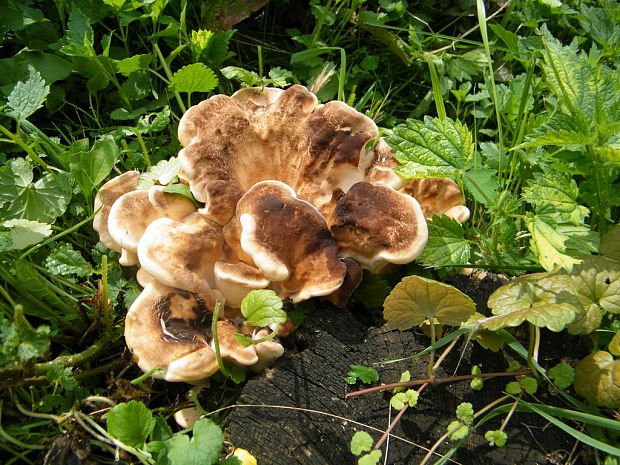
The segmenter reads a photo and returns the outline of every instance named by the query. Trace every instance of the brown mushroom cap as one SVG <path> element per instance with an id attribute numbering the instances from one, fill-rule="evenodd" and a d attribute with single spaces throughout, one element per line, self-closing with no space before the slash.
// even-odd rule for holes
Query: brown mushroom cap
<path id="1" fill-rule="evenodd" d="M 268 366 L 272 365 L 277 359 L 283 355 L 284 349 L 281 344 L 273 339 L 262 342 L 255 345 L 255 349 L 258 361 L 250 367 L 253 372 L 260 373 Z M 260 339 L 266 337 L 270 334 L 270 331 L 266 329 L 262 329 L 255 334 L 254 339 Z"/>
<path id="2" fill-rule="evenodd" d="M 428 238 L 428 231 L 423 213 L 417 201 L 412 197 L 401 194 L 389 187 L 361 182 L 355 185 L 338 201 L 329 222 L 331 231 L 339 246 L 341 256 L 354 258 L 369 270 L 378 270 L 387 263 L 401 264 L 410 262 L 420 254 L 424 247 Z"/>
<path id="3" fill-rule="evenodd" d="M 335 291 L 326 297 L 326 299 L 339 308 L 345 308 L 352 294 L 362 281 L 363 275 L 363 270 L 360 264 L 355 260 L 351 258 L 345 258 L 342 260 L 346 267 L 346 274 L 342 285 Z"/>
<path id="4" fill-rule="evenodd" d="M 426 218 L 431 218 L 433 214 L 440 215 L 446 214 L 461 223 L 465 221 L 469 218 L 469 210 L 464 205 L 464 199 L 461 191 L 457 184 L 452 179 L 446 178 L 424 178 L 420 179 L 412 179 L 402 188 L 400 192 L 413 196 L 419 203 L 423 211 Z"/>
<path id="5" fill-rule="evenodd" d="M 168 287 L 151 281 L 133 303 L 128 312 L 125 324 L 125 340 L 139 367 L 146 372 L 156 368 L 165 369 L 164 373 L 156 376 L 171 381 L 196 381 L 210 376 L 218 370 L 217 361 L 210 345 L 212 337 L 211 332 L 212 313 L 219 296 L 212 292 L 195 294 Z"/>
<path id="6" fill-rule="evenodd" d="M 101 243 L 109 249 L 121 252 L 121 247 L 111 236 L 108 230 L 108 218 L 112 206 L 120 196 L 134 190 L 136 188 L 140 174 L 138 171 L 129 171 L 106 182 L 99 190 L 95 198 L 94 205 L 95 216 L 93 219 L 93 229 L 99 233 Z"/>
<path id="7" fill-rule="evenodd" d="M 214 287 L 213 265 L 219 259 L 223 251 L 223 238 L 220 226 L 195 212 L 187 216 L 181 221 L 177 221 L 167 218 L 160 218 L 149 224 L 141 238 L 138 247 L 138 255 L 141 266 L 158 281 L 169 286 L 193 292 L 203 292 L 208 291 Z"/>
<path id="8" fill-rule="evenodd" d="M 266 288 L 270 282 L 259 270 L 244 263 L 232 263 L 216 262 L 214 267 L 216 287 L 224 294 L 228 306 L 234 308 L 239 308 L 243 299 L 251 290 Z"/>
<path id="9" fill-rule="evenodd" d="M 241 229 L 240 233 L 227 235 L 226 238 L 238 236 L 240 247 L 267 279 L 278 289 L 281 297 L 290 297 L 295 303 L 312 297 L 330 294 L 342 285 L 346 272 L 346 267 L 338 258 L 338 248 L 327 227 L 325 220 L 314 206 L 297 198 L 292 188 L 280 181 L 265 181 L 257 184 L 247 191 L 238 203 L 236 213 L 237 222 L 231 222 L 227 227 Z"/>

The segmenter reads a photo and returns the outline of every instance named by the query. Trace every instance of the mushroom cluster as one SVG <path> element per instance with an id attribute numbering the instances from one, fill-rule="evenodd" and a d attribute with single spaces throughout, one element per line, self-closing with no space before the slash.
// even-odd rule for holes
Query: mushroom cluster
<path id="1" fill-rule="evenodd" d="M 96 197 L 94 227 L 104 245 L 121 253 L 120 264 L 139 266 L 138 281 L 144 289 L 127 313 L 125 339 L 141 369 L 163 368 L 162 377 L 170 381 L 197 381 L 210 376 L 218 369 L 211 332 L 212 314 L 217 301 L 225 309 L 216 325 L 222 358 L 258 371 L 282 354 L 282 348 L 274 339 L 244 348 L 232 335 L 242 331 L 259 339 L 270 333 L 270 328 L 243 328 L 238 309 L 245 295 L 255 289 L 270 289 L 295 303 L 314 297 L 323 297 L 342 307 L 362 278 L 362 268 L 377 272 L 388 263 L 401 264 L 414 260 L 424 248 L 428 236 L 425 215 L 447 213 L 461 221 L 469 215 L 459 190 L 451 180 L 406 183 L 392 170 L 396 163 L 373 121 L 342 102 L 334 101 L 319 105 L 316 96 L 298 84 L 285 90 L 270 88 L 244 88 L 232 96 L 216 95 L 189 109 L 179 122 L 178 137 L 184 148 L 179 152 L 180 181 L 188 185 L 199 206 L 188 197 L 168 192 L 158 184 L 145 191 L 138 189 L 139 172 L 131 170 L 104 184 Z"/>

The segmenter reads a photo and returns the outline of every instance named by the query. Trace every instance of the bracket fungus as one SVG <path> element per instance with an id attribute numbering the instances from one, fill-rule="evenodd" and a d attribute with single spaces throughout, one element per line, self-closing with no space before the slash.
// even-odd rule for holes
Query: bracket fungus
<path id="1" fill-rule="evenodd" d="M 95 226 L 104 245 L 121 253 L 121 265 L 139 265 L 138 281 L 145 288 L 128 311 L 125 336 L 129 347 L 142 370 L 162 368 L 160 376 L 170 381 L 198 382 L 218 371 L 211 328 L 213 310 L 218 301 L 223 310 L 217 323 L 220 354 L 229 361 L 258 372 L 282 354 L 282 347 L 275 338 L 244 347 L 231 335 L 236 332 L 267 335 L 271 329 L 244 327 L 237 317 L 242 298 L 253 289 L 272 289 L 281 297 L 296 302 L 319 296 L 343 307 L 362 278 L 362 268 L 375 272 L 390 263 L 400 264 L 412 261 L 421 253 L 429 236 L 424 215 L 449 212 L 456 207 L 461 219 L 467 216 L 460 196 L 447 181 L 435 189 L 443 199 L 435 201 L 429 189 L 421 190 L 398 176 L 390 147 L 380 138 L 376 123 L 339 100 L 322 104 L 303 86 L 295 85 L 285 90 L 269 88 L 244 88 L 230 97 L 218 94 L 188 109 L 179 123 L 178 136 L 183 148 L 179 154 L 179 179 L 188 186 L 198 205 L 182 195 L 168 193 L 159 185 L 142 192 L 138 187 L 139 172 L 126 173 L 105 183 L 97 196 Z M 415 197 L 419 194 L 423 196 L 422 207 Z"/>

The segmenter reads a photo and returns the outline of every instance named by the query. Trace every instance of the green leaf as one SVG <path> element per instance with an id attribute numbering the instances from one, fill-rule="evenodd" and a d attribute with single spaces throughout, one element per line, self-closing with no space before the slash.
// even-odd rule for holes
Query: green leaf
<path id="1" fill-rule="evenodd" d="M 464 230 L 461 224 L 457 221 L 445 215 L 438 216 L 433 214 L 432 220 L 427 220 L 429 235 L 427 243 L 421 255 L 417 260 L 426 265 L 446 265 L 465 264 L 469 263 L 471 253 L 471 249 L 469 243 L 464 236 Z"/>
<path id="2" fill-rule="evenodd" d="M 144 448 L 147 439 L 154 429 L 156 421 L 152 413 L 143 403 L 133 400 L 127 403 L 121 403 L 112 408 L 106 417 L 108 431 L 113 437 L 130 446 L 140 449 Z"/>
<path id="3" fill-rule="evenodd" d="M 520 384 L 524 391 L 529 394 L 532 395 L 537 391 L 538 387 L 538 383 L 536 379 L 532 377 L 528 376 L 525 376 L 520 380 Z"/>
<path id="4" fill-rule="evenodd" d="M 355 365 L 350 365 L 350 369 L 345 380 L 348 384 L 355 384 L 359 379 L 362 383 L 369 384 L 374 383 L 379 381 L 379 375 L 376 369 L 371 367 L 367 367 Z"/>
<path id="5" fill-rule="evenodd" d="M 285 323 L 287 319 L 286 312 L 282 310 L 282 301 L 273 290 L 259 289 L 261 290 L 254 290 L 247 294 L 241 302 L 241 313 L 247 320 L 243 323 L 251 326 L 264 327 L 276 323 Z"/>
<path id="6" fill-rule="evenodd" d="M 174 184 L 165 186 L 163 189 L 164 192 L 171 193 L 184 196 L 195 202 L 196 201 L 188 185 L 178 183 L 180 184 Z"/>
<path id="7" fill-rule="evenodd" d="M 447 426 L 447 431 L 456 430 L 450 435 L 450 439 L 454 441 L 458 441 L 465 438 L 469 433 L 469 426 L 465 425 L 459 420 L 454 420 Z"/>
<path id="8" fill-rule="evenodd" d="M 384 303 L 384 317 L 390 327 L 401 330 L 406 330 L 425 322 L 452 325 L 458 325 L 469 318 L 475 311 L 475 303 L 466 295 L 452 286 L 429 279 L 417 276 L 408 276 L 396 285 Z"/>
<path id="9" fill-rule="evenodd" d="M 512 395 L 517 395 L 521 393 L 521 386 L 519 382 L 515 381 L 507 383 L 507 384 L 505 388 L 506 393 Z"/>
<path id="10" fill-rule="evenodd" d="M 67 174 L 62 172 L 57 174 L 47 174 L 33 184 L 34 174 L 27 159 L 17 158 L 11 160 L 0 168 L 0 220 L 18 218 L 45 223 L 52 223 L 56 218 L 64 213 L 71 198 L 71 190 L 70 181 Z"/>
<path id="11" fill-rule="evenodd" d="M 202 418 L 196 422 L 193 428 L 193 436 L 191 440 L 187 434 L 176 434 L 166 442 L 169 465 L 213 465 L 217 462 L 219 455 L 223 448 L 224 436 L 221 429 L 212 421 L 206 418 Z"/>
<path id="12" fill-rule="evenodd" d="M 376 308 L 382 306 L 385 299 L 389 294 L 392 288 L 383 275 L 371 273 L 367 271 L 365 271 L 360 285 L 354 290 L 354 297 L 359 301 L 367 308 Z"/>
<path id="13" fill-rule="evenodd" d="M 199 92 L 209 92 L 216 88 L 218 84 L 218 80 L 213 71 L 205 65 L 201 63 L 195 63 L 193 64 L 187 65 L 175 72 L 171 79 L 171 85 L 175 91 L 188 93 Z"/>
<path id="14" fill-rule="evenodd" d="M 419 394 L 417 391 L 409 389 L 408 391 L 402 392 L 397 393 L 391 398 L 390 403 L 394 409 L 400 411 L 407 403 L 410 407 L 414 407 L 417 403 L 419 398 Z"/>
<path id="15" fill-rule="evenodd" d="M 620 332 L 616 332 L 608 344 L 608 350 L 612 355 L 616 356 L 620 356 Z"/>
<path id="16" fill-rule="evenodd" d="M 353 436 L 350 443 L 350 447 L 351 453 L 357 456 L 361 455 L 362 453 L 367 452 L 371 450 L 374 442 L 370 434 L 365 431 L 357 431 Z"/>
<path id="17" fill-rule="evenodd" d="M 7 104 L 11 110 L 8 114 L 18 120 L 22 120 L 27 118 L 44 105 L 46 99 L 50 89 L 43 79 L 40 73 L 31 66 L 28 66 L 29 72 L 29 78 L 24 82 L 20 81 L 16 83 L 7 100 Z"/>
<path id="18" fill-rule="evenodd" d="M 466 173 L 463 177 L 463 182 L 468 192 L 470 192 L 476 201 L 484 205 L 489 206 L 495 204 L 498 196 L 499 183 L 497 177 L 497 171 L 489 168 L 475 168 L 466 172 Z"/>
<path id="19" fill-rule="evenodd" d="M 527 185 L 523 190 L 523 197 L 525 201 L 531 204 L 538 210 L 552 206 L 555 212 L 559 213 L 566 221 L 575 224 L 583 223 L 590 212 L 587 208 L 577 203 L 579 191 L 576 183 L 569 174 L 564 173 L 554 170 L 548 169 L 541 173 L 535 173 L 533 179 L 529 181 Z"/>
<path id="20" fill-rule="evenodd" d="M 15 249 L 19 250 L 32 245 L 36 244 L 52 234 L 51 225 L 34 221 L 23 219 L 14 219 L 5 221 L 1 224 L 3 228 L 8 228 L 8 231 L 0 232 L 0 234 L 8 236 L 8 242 L 0 246 L 0 252 Z"/>
<path id="21" fill-rule="evenodd" d="M 233 54 L 229 52 L 228 48 L 230 39 L 235 31 L 231 29 L 227 31 L 218 33 L 214 33 L 210 31 L 201 29 L 192 33 L 190 39 L 190 45 L 194 62 L 204 61 L 210 66 L 214 68 L 219 68 L 222 63 Z"/>
<path id="22" fill-rule="evenodd" d="M 502 447 L 505 446 L 507 439 L 507 435 L 503 431 L 497 430 L 492 431 L 487 431 L 485 434 L 485 438 L 489 443 L 490 446 Z"/>
<path id="23" fill-rule="evenodd" d="M 68 29 L 64 37 L 60 42 L 60 51 L 65 54 L 70 56 L 87 57 L 94 57 L 94 33 L 90 23 L 90 18 L 85 14 L 74 4 L 69 15 Z"/>
<path id="24" fill-rule="evenodd" d="M 599 351 L 590 355 L 578 362 L 575 368 L 575 379 L 574 383 L 575 391 L 590 402 L 598 406 L 615 409 L 620 408 L 620 385 L 616 381 L 620 376 L 620 361 L 614 359 L 612 355 L 605 351 Z"/>
<path id="25" fill-rule="evenodd" d="M 358 459 L 358 465 L 377 465 L 382 455 L 382 451 L 379 449 L 375 450 L 374 450 L 363 456 Z"/>
<path id="26" fill-rule="evenodd" d="M 571 366 L 564 362 L 561 362 L 550 368 L 547 373 L 548 377 L 553 380 L 554 384 L 560 389 L 565 389 L 569 387 L 573 384 L 575 376 L 575 370 Z"/>
<path id="27" fill-rule="evenodd" d="M 5 2 L 0 20 L 0 36 L 2 36 L 9 31 L 18 31 L 24 29 L 28 26 L 45 20 L 45 16 L 41 10 L 32 8 L 21 2 Z"/>
<path id="28" fill-rule="evenodd" d="M 468 425 L 473 424 L 474 414 L 473 405 L 468 402 L 463 402 L 457 406 L 456 411 L 456 417 L 464 423 Z"/>
<path id="29" fill-rule="evenodd" d="M 484 384 L 484 380 L 481 378 L 473 378 L 470 383 L 470 387 L 474 390 L 480 390 L 483 388 Z M 471 374 L 481 374 L 481 369 L 479 365 L 474 365 L 471 370 Z"/>
<path id="30" fill-rule="evenodd" d="M 69 166 L 71 173 L 78 183 L 90 206 L 93 192 L 107 177 L 118 160 L 119 152 L 113 136 L 108 134 L 96 141 L 90 151 L 82 151 L 75 154 L 69 159 Z"/>
<path id="31" fill-rule="evenodd" d="M 174 182 L 178 179 L 178 174 L 180 170 L 180 163 L 177 157 L 172 157 L 167 160 L 162 160 L 155 165 L 148 168 L 146 172 L 141 174 L 138 181 L 137 189 L 142 190 L 147 190 L 155 184 L 163 185 L 167 185 Z"/>
<path id="32" fill-rule="evenodd" d="M 560 331 L 573 321 L 579 312 L 578 304 L 572 292 L 572 282 L 569 276 L 562 274 L 537 273 L 519 277 L 499 288 L 489 297 L 488 304 L 494 316 L 481 321 L 484 328 L 495 330 L 510 326 L 517 326 L 527 321 L 538 327 L 545 327 L 552 331 Z"/>
<path id="33" fill-rule="evenodd" d="M 601 254 L 607 258 L 620 262 L 620 224 L 617 224 L 610 230 L 605 234 L 601 240 L 600 250 Z"/>
<path id="34" fill-rule="evenodd" d="M 45 266 L 48 271 L 53 274 L 63 276 L 72 276 L 84 277 L 90 275 L 93 271 L 90 265 L 82 256 L 79 251 L 73 249 L 73 246 L 69 243 L 62 243 L 54 248 L 49 256 L 45 260 Z"/>
<path id="35" fill-rule="evenodd" d="M 385 138 L 389 145 L 396 151 L 394 157 L 404 165 L 398 168 L 399 172 L 406 177 L 453 177 L 467 169 L 471 163 L 474 150 L 472 136 L 467 127 L 458 121 L 454 121 L 449 118 L 442 119 L 426 117 L 423 122 L 410 119 L 403 125 L 396 126 Z"/>
<path id="36" fill-rule="evenodd" d="M 128 76 L 136 71 L 148 69 L 153 57 L 149 54 L 138 54 L 126 59 L 120 60 L 115 62 L 117 72 L 125 76 Z"/>
<path id="37" fill-rule="evenodd" d="M 45 356 L 50 346 L 50 327 L 42 325 L 34 329 L 25 317 L 21 305 L 17 305 L 15 309 L 13 323 L 0 317 L 0 342 L 2 343 L 0 357 L 0 364 L 15 366 L 15 362 L 23 364 Z"/>

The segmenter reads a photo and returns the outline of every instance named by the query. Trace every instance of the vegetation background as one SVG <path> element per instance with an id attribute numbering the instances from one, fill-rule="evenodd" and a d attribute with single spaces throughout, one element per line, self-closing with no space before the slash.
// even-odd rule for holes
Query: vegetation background
<path id="1" fill-rule="evenodd" d="M 113 461 L 178 464 L 242 462 L 226 455 L 221 430 L 213 421 L 202 421 L 191 431 L 176 431 L 168 417 L 188 402 L 180 400 L 187 387 L 163 387 L 141 377 L 123 346 L 123 316 L 140 291 L 133 270 L 118 266 L 118 255 L 102 246 L 91 226 L 95 193 L 104 180 L 131 169 L 143 170 L 142 185 L 178 182 L 176 125 L 186 108 L 216 93 L 230 94 L 242 86 L 287 86 L 298 82 L 313 90 L 322 102 L 339 98 L 375 120 L 396 152 L 404 177 L 452 177 L 463 189 L 473 217 L 463 225 L 440 216 L 429 221 L 430 243 L 415 265 L 404 267 L 401 276 L 420 275 L 437 279 L 473 267 L 522 277 L 503 291 L 515 295 L 529 289 L 528 313 L 514 303 L 494 310 L 495 316 L 506 315 L 485 327 L 497 333 L 522 323 L 531 328 L 531 343 L 542 326 L 583 338 L 592 351 L 575 386 L 546 377 L 549 367 L 529 366 L 566 397 L 570 412 L 553 412 L 552 418 L 581 434 L 580 439 L 594 448 L 596 462 L 617 464 L 619 387 L 620 323 L 619 218 L 620 196 L 620 8 L 612 0 L 450 1 L 362 0 L 221 0 L 197 2 L 182 0 L 4 0 L 0 17 L 0 383 L 0 455 L 6 464 L 56 463 L 53 455 L 86 444 L 99 464 Z M 379 308 L 400 279 L 367 274 L 354 299 L 369 309 Z M 209 397 L 197 399 L 207 411 L 235 402 L 236 384 L 217 376 Z M 577 301 L 549 301 L 549 290 L 568 278 Z M 377 463 L 371 453 L 359 463 Z"/>

